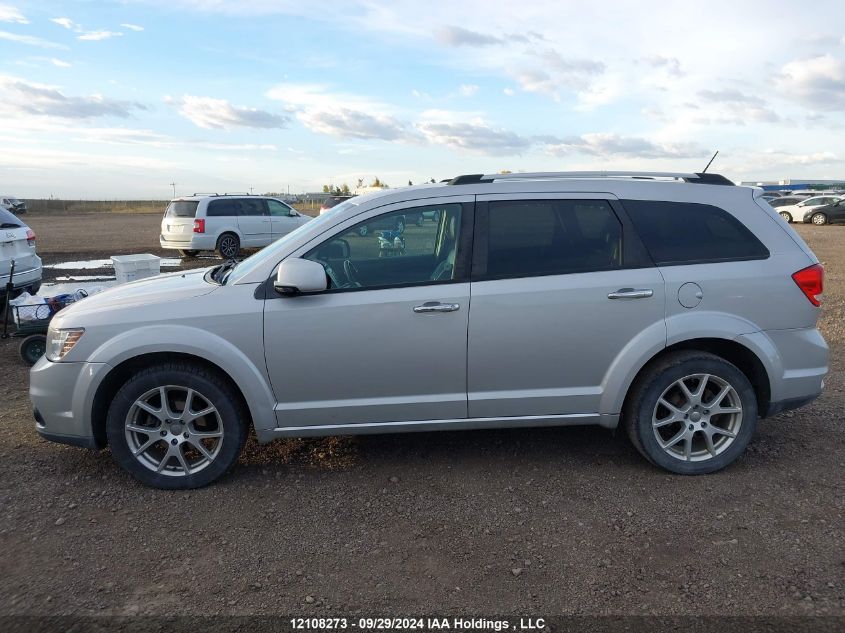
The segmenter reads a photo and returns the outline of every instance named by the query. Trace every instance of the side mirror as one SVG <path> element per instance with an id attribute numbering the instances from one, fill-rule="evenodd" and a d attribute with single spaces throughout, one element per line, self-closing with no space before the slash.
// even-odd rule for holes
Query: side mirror
<path id="1" fill-rule="evenodd" d="M 273 288 L 282 295 L 291 295 L 322 292 L 327 289 L 327 278 L 325 270 L 322 265 L 314 261 L 297 258 L 290 258 L 283 261 L 279 266 Z"/>

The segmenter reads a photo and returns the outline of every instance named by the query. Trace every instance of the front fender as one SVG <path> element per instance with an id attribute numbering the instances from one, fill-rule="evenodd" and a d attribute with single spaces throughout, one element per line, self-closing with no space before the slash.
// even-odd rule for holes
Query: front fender
<path id="1" fill-rule="evenodd" d="M 211 362 L 227 374 L 237 385 L 243 394 L 251 414 L 254 425 L 257 431 L 275 428 L 276 422 L 274 411 L 275 400 L 264 367 L 263 352 L 260 359 L 250 359 L 242 350 L 215 333 L 189 326 L 156 324 L 128 330 L 105 341 L 90 354 L 87 360 L 91 363 L 106 363 L 112 367 L 139 356 L 156 353 L 179 353 L 192 355 Z M 100 379 L 88 389 L 92 397 L 107 372 L 100 372 Z"/>

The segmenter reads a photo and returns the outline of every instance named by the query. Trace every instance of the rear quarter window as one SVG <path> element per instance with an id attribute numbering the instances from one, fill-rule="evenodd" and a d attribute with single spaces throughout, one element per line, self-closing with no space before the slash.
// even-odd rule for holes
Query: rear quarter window
<path id="1" fill-rule="evenodd" d="M 653 260 L 659 265 L 671 265 L 764 259 L 769 256 L 769 251 L 739 220 L 725 210 L 715 206 L 706 204 L 658 201 L 624 200 L 623 204 Z"/>

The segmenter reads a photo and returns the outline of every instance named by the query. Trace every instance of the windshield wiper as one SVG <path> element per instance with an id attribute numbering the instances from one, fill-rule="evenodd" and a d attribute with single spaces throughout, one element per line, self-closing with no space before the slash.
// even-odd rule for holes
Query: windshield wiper
<path id="1" fill-rule="evenodd" d="M 236 266 L 238 262 L 232 259 L 219 266 L 213 271 L 212 275 L 212 279 L 222 285 L 225 285 L 227 274 L 229 272 Z"/>

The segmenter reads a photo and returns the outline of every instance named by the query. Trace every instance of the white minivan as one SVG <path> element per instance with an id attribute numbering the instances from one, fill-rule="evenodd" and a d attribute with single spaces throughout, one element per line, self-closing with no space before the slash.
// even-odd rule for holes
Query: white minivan
<path id="1" fill-rule="evenodd" d="M 161 223 L 160 245 L 164 249 L 177 249 L 182 256 L 193 257 L 200 251 L 214 251 L 223 259 L 237 258 L 242 248 L 262 248 L 307 222 L 311 218 L 302 215 L 287 204 L 275 198 L 249 195 L 213 194 L 195 194 L 172 200 L 166 210 Z"/>

